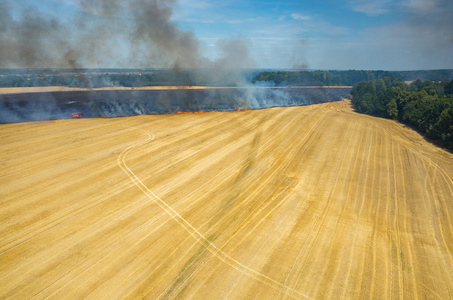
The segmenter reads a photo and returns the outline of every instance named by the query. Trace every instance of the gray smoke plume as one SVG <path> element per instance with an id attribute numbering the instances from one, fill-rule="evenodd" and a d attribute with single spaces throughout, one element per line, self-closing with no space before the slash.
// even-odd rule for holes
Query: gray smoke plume
<path id="1" fill-rule="evenodd" d="M 252 87 L 248 88 L 227 88 L 195 89 L 183 90 L 179 89 L 165 90 L 93 90 L 89 92 L 84 91 L 41 93 L 8 94 L 0 95 L 0 124 L 5 123 L 70 118 L 73 112 L 82 112 L 84 117 L 116 117 L 149 114 L 157 114 L 183 112 L 224 111 L 251 109 L 259 109 L 280 106 L 297 106 L 339 100 L 345 97 L 350 93 L 350 89 L 338 88 L 308 88 L 300 89 Z"/>
<path id="2" fill-rule="evenodd" d="M 32 7 L 28 7 L 21 9 L 19 17 L 13 18 L 9 1 L 0 4 L 0 67 L 35 67 L 41 64 L 45 65 L 52 64 L 54 60 L 54 53 L 50 43 L 51 39 L 60 40 L 60 24 L 58 20 L 45 18 L 34 13 L 35 9 Z"/>
<path id="3" fill-rule="evenodd" d="M 172 20 L 173 8 L 177 2 L 173 0 L 103 0 L 99 1 L 83 0 L 68 1 L 77 7 L 78 13 L 66 19 L 60 18 L 41 11 L 38 7 L 20 7 L 11 0 L 4 0 L 0 6 L 0 68 L 28 67 L 35 68 L 69 68 L 73 69 L 92 68 L 160 68 L 173 69 L 176 73 L 183 68 L 213 70 L 208 77 L 211 85 L 246 85 L 241 73 L 241 69 L 257 67 L 249 55 L 249 41 L 239 37 L 218 41 L 218 59 L 212 61 L 202 56 L 199 41 L 192 32 L 183 30 Z M 85 86 L 90 87 L 89 83 L 85 81 Z"/>
<path id="4" fill-rule="evenodd" d="M 85 87 L 92 87 L 82 68 L 166 68 L 174 71 L 175 78 L 180 78 L 183 69 L 202 69 L 208 85 L 249 87 L 240 90 L 213 89 L 203 93 L 198 93 L 182 90 L 175 92 L 163 92 L 159 95 L 139 94 L 132 97 L 118 92 L 106 94 L 102 98 L 93 94 L 80 106 L 66 103 L 65 97 L 57 95 L 46 104 L 44 100 L 39 102 L 40 107 L 30 106 L 29 101 L 21 102 L 8 100 L 0 110 L 18 115 L 10 120 L 26 119 L 37 111 L 51 112 L 51 118 L 63 118 L 75 109 L 82 110 L 85 116 L 117 116 L 182 111 L 211 110 L 229 110 L 306 104 L 314 102 L 307 101 L 299 94 L 290 95 L 283 90 L 263 89 L 250 85 L 242 72 L 243 69 L 257 67 L 249 55 L 249 40 L 239 37 L 218 41 L 218 59 L 212 61 L 202 56 L 199 41 L 192 32 L 181 29 L 172 19 L 175 0 L 67 0 L 68 4 L 77 6 L 76 13 L 67 15 L 63 18 L 44 11 L 39 7 L 23 6 L 12 0 L 3 0 L 0 4 L 0 68 L 71 68 L 80 73 L 80 78 Z M 188 77 L 182 80 L 184 85 L 191 85 L 192 79 Z M 0 118 L 4 123 L 5 113 Z"/>
<path id="5" fill-rule="evenodd" d="M 136 0 L 116 1 L 108 0 L 98 1 L 78 0 L 73 3 L 83 12 L 74 16 L 67 20 L 61 20 L 39 10 L 39 7 L 28 7 L 18 8 L 16 3 L 13 14 L 13 1 L 6 0 L 0 6 L 0 35 L 2 42 L 0 46 L 0 67 L 32 67 L 49 68 L 53 67 L 74 68 L 101 67 L 143 67 L 150 68 L 154 67 L 175 68 L 198 68 L 206 66 L 199 50 L 199 44 L 193 33 L 181 30 L 175 23 L 171 22 L 175 1 L 169 0 Z"/>

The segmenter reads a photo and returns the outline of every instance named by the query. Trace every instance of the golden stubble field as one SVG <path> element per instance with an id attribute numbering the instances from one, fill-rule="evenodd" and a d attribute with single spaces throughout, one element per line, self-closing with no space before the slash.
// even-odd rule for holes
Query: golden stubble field
<path id="1" fill-rule="evenodd" d="M 355 114 L 346 101 L 311 106 L 266 109 L 257 111 L 145 116 L 109 119 L 83 119 L 0 125 L 0 298 L 12 299 L 73 298 L 111 299 L 115 298 L 184 299 L 310 299 L 452 299 L 453 292 L 453 155 L 430 145 L 414 132 L 392 121 Z"/>

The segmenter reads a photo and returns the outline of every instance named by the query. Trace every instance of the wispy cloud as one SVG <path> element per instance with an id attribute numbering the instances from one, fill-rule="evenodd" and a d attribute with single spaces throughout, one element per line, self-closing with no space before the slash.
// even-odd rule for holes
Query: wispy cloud
<path id="1" fill-rule="evenodd" d="M 303 32 L 310 32 L 314 34 L 331 35 L 340 35 L 348 33 L 348 29 L 344 27 L 335 25 L 328 21 L 323 18 L 316 15 L 312 16 L 307 15 L 298 13 L 292 13 L 291 16 L 292 20 L 299 22 L 299 25 L 296 27 L 303 28 Z M 294 24 L 288 24 L 288 26 L 294 27 Z"/>
<path id="2" fill-rule="evenodd" d="M 246 19 L 230 19 L 226 20 L 226 23 L 231 24 L 238 24 L 249 23 L 258 21 L 258 18 L 248 18 Z"/>
<path id="3" fill-rule="evenodd" d="M 294 13 L 290 15 L 292 16 L 291 17 L 296 20 L 300 20 L 304 21 L 311 20 L 311 17 L 306 15 L 303 15 L 298 13 Z"/>
<path id="4" fill-rule="evenodd" d="M 387 0 L 382 0 L 378 1 L 374 0 L 353 0 L 351 1 L 352 9 L 355 11 L 363 13 L 369 16 L 378 16 L 384 14 L 386 14 L 390 12 L 390 6 L 392 2 L 393 1 Z"/>
<path id="5" fill-rule="evenodd" d="M 391 14 L 397 11 L 408 14 L 424 15 L 434 13 L 447 12 L 451 7 L 453 2 L 450 0 L 382 0 L 378 1 L 372 0 L 350 0 L 350 5 L 354 11 L 363 13 L 369 16 L 378 16 L 386 14 Z"/>

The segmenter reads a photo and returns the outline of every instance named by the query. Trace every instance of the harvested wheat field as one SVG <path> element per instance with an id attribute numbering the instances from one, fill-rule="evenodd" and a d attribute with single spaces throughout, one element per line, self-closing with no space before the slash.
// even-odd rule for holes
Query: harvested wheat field
<path id="1" fill-rule="evenodd" d="M 0 298 L 14 299 L 71 298 L 111 299 L 115 298 L 184 299 L 350 299 L 452 299 L 453 292 L 453 155 L 431 145 L 414 132 L 395 122 L 354 113 L 346 101 L 311 106 L 276 108 L 253 111 L 143 116 L 108 119 L 81 119 L 0 125 L 0 132 Z"/>

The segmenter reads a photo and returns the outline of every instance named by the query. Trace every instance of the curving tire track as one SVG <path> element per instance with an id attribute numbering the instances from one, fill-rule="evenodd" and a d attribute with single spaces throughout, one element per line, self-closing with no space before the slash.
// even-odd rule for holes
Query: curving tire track
<path id="1" fill-rule="evenodd" d="M 146 139 L 130 146 L 123 150 L 118 157 L 117 162 L 120 167 L 132 181 L 146 196 L 157 204 L 191 236 L 200 244 L 205 247 L 214 256 L 223 262 L 229 265 L 243 274 L 271 287 L 279 290 L 283 289 L 292 293 L 287 295 L 290 296 L 294 294 L 300 297 L 311 299 L 312 298 L 296 290 L 284 286 L 280 283 L 265 275 L 250 268 L 231 257 L 213 244 L 200 232 L 195 228 L 184 218 L 163 200 L 150 190 L 126 164 L 126 155 L 138 146 L 148 143 L 154 139 L 154 135 L 146 131 L 144 131 L 147 135 Z"/>
<path id="2" fill-rule="evenodd" d="M 392 121 L 354 114 L 347 101 L 305 107 L 279 108 L 259 111 L 187 115 L 145 116 L 116 119 L 86 119 L 0 126 L 0 167 L 0 299 L 120 298 L 129 299 L 219 298 L 292 299 L 314 298 L 383 299 L 448 299 L 453 297 L 453 181 L 453 156 L 425 142 L 420 136 Z"/>

